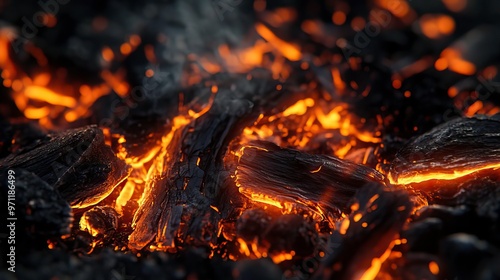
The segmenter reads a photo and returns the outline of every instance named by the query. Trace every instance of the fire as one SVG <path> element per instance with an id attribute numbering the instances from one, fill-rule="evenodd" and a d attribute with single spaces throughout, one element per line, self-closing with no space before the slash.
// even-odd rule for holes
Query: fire
<path id="1" fill-rule="evenodd" d="M 255 24 L 250 44 L 235 47 L 223 43 L 210 55 L 189 54 L 188 59 L 199 62 L 192 73 L 184 73 L 184 85 L 198 85 L 204 78 L 203 73 L 214 74 L 224 72 L 247 73 L 256 68 L 264 68 L 272 72 L 272 78 L 279 81 L 276 90 L 288 93 L 285 81 L 292 73 L 292 64 L 300 65 L 300 69 L 305 71 L 324 61 L 332 60 L 336 63 L 325 71 L 333 86 L 330 92 L 309 83 L 292 94 L 293 102 L 278 105 L 272 113 L 267 114 L 261 113 L 254 123 L 243 128 L 237 142 L 243 148 L 232 152 L 240 159 L 251 141 L 258 140 L 270 141 L 282 147 L 289 147 L 313 153 L 321 153 L 351 160 L 350 156 L 357 154 L 358 163 L 366 164 L 373 150 L 380 147 L 382 140 L 383 121 L 381 116 L 376 120 L 367 120 L 356 115 L 347 101 L 349 87 L 358 90 L 362 85 L 348 79 L 339 63 L 339 56 L 314 57 L 306 52 L 306 48 L 280 37 L 279 27 L 292 22 L 298 17 L 296 10 L 282 8 L 262 15 L 264 23 Z M 104 46 L 98 54 L 104 68 L 99 73 L 99 82 L 78 81 L 67 84 L 68 70 L 54 71 L 43 52 L 32 45 L 27 45 L 26 50 L 37 62 L 39 68 L 35 74 L 26 73 L 16 65 L 11 56 L 11 43 L 15 36 L 11 30 L 0 29 L 0 66 L 4 86 L 10 88 L 13 101 L 27 119 L 38 120 L 42 128 L 59 129 L 90 115 L 91 106 L 100 98 L 113 92 L 123 99 L 129 96 L 131 87 L 127 81 L 125 69 L 110 66 L 135 52 L 143 41 L 139 35 L 132 34 L 114 48 Z M 210 101 L 202 107 L 182 109 L 178 115 L 169 120 L 169 127 L 149 150 L 140 156 L 132 156 L 126 148 L 127 140 L 124 135 L 114 134 L 106 127 L 109 145 L 116 145 L 117 156 L 133 169 L 117 194 L 116 200 L 109 203 L 121 215 L 125 215 L 132 200 L 141 206 L 150 193 L 153 180 L 164 174 L 169 159 L 175 151 L 171 147 L 177 133 L 186 131 L 211 109 L 215 97 L 220 88 L 216 84 L 207 84 L 207 88 L 212 94 Z M 325 209 L 309 201 L 287 201 L 280 197 L 252 191 L 239 184 L 237 170 L 233 178 L 240 194 L 251 202 L 244 207 L 260 207 L 270 212 L 297 213 L 297 205 L 305 205 L 311 208 L 306 216 L 329 222 L 330 230 L 336 229 L 332 225 L 337 222 L 339 234 L 345 235 L 352 224 L 360 222 L 363 229 L 372 226 L 362 221 L 363 215 L 359 212 L 339 221 L 328 220 Z M 481 71 L 455 47 L 448 47 L 442 51 L 439 58 L 427 57 L 418 60 L 392 77 L 392 89 L 400 90 L 406 99 L 412 97 L 412 92 L 404 90 L 404 78 L 432 67 L 439 71 L 449 70 L 456 73 L 471 76 Z M 499 170 L 500 163 L 493 163 L 484 166 L 450 171 L 431 170 L 420 174 L 386 174 L 390 184 L 402 186 L 436 180 L 456 180 L 484 170 Z M 456 23 L 452 17 L 444 14 L 428 15 L 418 18 L 418 25 L 422 33 L 431 40 L 451 35 L 455 32 Z M 242 256 L 253 258 L 269 257 L 277 264 L 296 258 L 296 251 L 271 253 L 260 247 L 256 240 L 250 242 L 238 237 L 226 242 L 233 241 Z M 387 10 L 404 24 L 409 24 L 417 15 L 406 0 L 375 0 L 376 7 Z M 349 25 L 357 31 L 369 26 L 367 19 L 360 16 L 351 17 L 347 8 L 334 11 L 331 15 L 331 20 L 338 28 Z M 315 20 L 305 20 L 300 27 L 307 34 L 327 45 L 341 45 L 346 42 L 342 37 L 329 42 L 323 24 Z M 375 279 L 379 273 L 383 263 L 391 256 L 393 246 L 406 243 L 396 238 L 383 254 L 373 259 L 369 269 L 360 273 L 357 279 Z M 477 100 L 464 110 L 465 116 L 472 116 L 490 109 L 489 114 L 500 112 L 500 108 L 488 108 L 486 102 Z M 93 226 L 84 215 L 79 223 L 80 229 L 95 237 L 104 233 Z M 467 4 L 467 0 L 442 0 L 449 10 L 457 12 L 463 10 Z M 150 63 L 154 64 L 158 61 L 153 45 L 144 45 L 144 55 Z M 174 244 L 148 244 L 151 250 L 167 250 Z M 107 19 L 100 17 L 94 20 L 93 27 L 98 30 L 107 24 Z M 45 26 L 50 27 L 57 23 L 57 18 L 48 14 L 44 16 Z M 359 70 L 361 59 L 351 57 L 346 65 Z M 448 92 L 450 98 L 460 99 L 460 89 L 452 86 Z M 429 271 L 436 276 L 440 273 L 439 265 L 435 262 L 429 262 Z M 255 10 L 264 12 L 266 1 L 254 1 Z M 151 68 L 144 71 L 144 77 L 151 78 L 158 74 Z M 319 173 L 325 167 L 321 165 L 305 172 Z M 196 159 L 196 166 L 201 167 L 206 164 L 201 156 Z M 210 204 L 211 209 L 220 214 L 225 210 Z M 218 237 L 224 236 L 221 225 L 214 225 L 218 230 Z M 360 208 L 360 204 L 352 204 L 351 211 L 355 212 Z M 360 95 L 366 97 L 370 91 L 370 85 Z M 497 68 L 489 69 L 489 75 L 495 76 Z M 374 196 L 368 203 L 373 203 L 379 196 Z M 230 253 L 225 252 L 230 258 L 238 259 Z M 209 244 L 215 249 L 217 245 Z"/>

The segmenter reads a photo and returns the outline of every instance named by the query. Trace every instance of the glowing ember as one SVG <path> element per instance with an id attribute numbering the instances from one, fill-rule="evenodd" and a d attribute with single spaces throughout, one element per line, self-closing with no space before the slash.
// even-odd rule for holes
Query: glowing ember
<path id="1" fill-rule="evenodd" d="M 469 169 L 461 170 L 454 170 L 450 172 L 437 172 L 429 171 L 428 173 L 420 174 L 399 174 L 395 179 L 392 174 L 388 174 L 388 178 L 392 184 L 399 185 L 406 185 L 420 183 L 432 180 L 454 180 L 485 170 L 496 170 L 500 168 L 500 163 L 494 163 L 479 167 L 474 167 Z"/>

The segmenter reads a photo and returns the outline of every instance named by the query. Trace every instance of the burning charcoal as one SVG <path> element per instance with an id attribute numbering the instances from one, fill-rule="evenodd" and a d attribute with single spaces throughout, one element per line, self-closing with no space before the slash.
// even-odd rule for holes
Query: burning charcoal
<path id="1" fill-rule="evenodd" d="M 107 206 L 96 206 L 90 210 L 86 211 L 82 216 L 80 220 L 80 229 L 89 232 L 93 237 L 102 236 L 108 236 L 114 233 L 118 227 L 118 214 L 114 208 Z"/>
<path id="2" fill-rule="evenodd" d="M 264 210 L 260 209 L 251 209 L 242 213 L 242 215 L 238 218 L 237 223 L 237 232 L 238 236 L 242 238 L 246 241 L 250 242 L 261 236 L 268 227 L 271 220 L 271 218 Z"/>
<path id="3" fill-rule="evenodd" d="M 351 206 L 352 212 L 349 217 L 341 221 L 338 230 L 333 233 L 326 249 L 327 254 L 324 260 L 320 265 L 313 279 L 358 279 L 362 277 L 375 277 L 380 269 L 379 265 L 385 260 L 392 249 L 398 238 L 398 234 L 409 215 L 413 207 L 407 194 L 402 191 L 387 191 L 377 185 L 371 185 L 363 188 L 358 191 Z"/>
<path id="4" fill-rule="evenodd" d="M 358 189 L 371 182 L 382 183 L 383 175 L 368 167 L 344 161 L 334 157 L 321 155 L 313 155 L 290 149 L 283 149 L 270 142 L 256 141 L 242 147 L 240 151 L 241 155 L 235 172 L 236 176 L 236 182 L 240 192 L 249 198 L 282 207 L 293 206 L 297 205 L 308 208 L 315 213 L 318 205 L 332 214 L 346 211 L 347 203 Z"/>
<path id="5" fill-rule="evenodd" d="M 145 199 L 136 212 L 134 219 L 135 228 L 129 239 L 129 248 L 141 249 L 153 240 L 163 248 L 173 247 L 178 243 L 187 242 L 204 246 L 209 243 L 216 243 L 216 228 L 221 216 L 230 216 L 236 210 L 230 203 L 219 205 L 218 200 L 224 200 L 228 192 L 220 189 L 222 182 L 228 182 L 229 175 L 224 170 L 222 159 L 227 145 L 234 135 L 238 135 L 247 124 L 253 123 L 258 116 L 257 108 L 274 108 L 275 104 L 282 102 L 280 92 L 276 90 L 276 82 L 256 77 L 250 80 L 240 76 L 227 76 L 218 87 L 218 92 L 213 103 L 205 113 L 191 118 L 179 116 L 182 120 L 172 132 L 172 139 L 165 149 L 168 153 L 162 160 L 163 171 L 146 186 L 143 196 Z M 210 87 L 199 91 L 210 97 Z M 185 230 L 179 231 L 180 224 L 185 224 Z M 220 213 L 214 210 L 211 206 L 219 207 Z"/>
<path id="6" fill-rule="evenodd" d="M 500 251 L 490 244 L 488 242 L 480 240 L 474 236 L 460 233 L 449 236 L 441 243 L 440 250 L 440 255 L 444 265 L 445 272 L 449 277 L 447 278 L 462 279 L 473 279 L 479 266 L 484 262 L 500 253 Z"/>
<path id="7" fill-rule="evenodd" d="M 16 168 L 14 169 L 15 203 L 15 216 L 23 226 L 16 231 L 21 235 L 27 234 L 33 237 L 42 237 L 42 239 L 58 237 L 69 233 L 72 216 L 71 209 L 68 204 L 59 193 L 33 173 L 25 170 Z M 9 188 L 7 172 L 0 172 L 0 178 L 2 201 L 7 202 L 8 193 Z M 7 207 L 7 203 L 3 204 Z"/>
<path id="8" fill-rule="evenodd" d="M 81 208 L 96 204 L 110 194 L 114 188 L 118 184 L 126 177 L 128 169 L 125 163 L 117 158 L 109 147 L 105 145 L 102 131 L 93 125 L 84 128 L 67 131 L 59 134 L 49 135 L 49 140 L 39 144 L 30 150 L 12 154 L 0 161 L 0 171 L 6 170 L 10 168 L 22 168 L 34 173 L 49 184 L 56 188 L 72 207 Z"/>
<path id="9" fill-rule="evenodd" d="M 446 190 L 447 184 L 454 184 L 457 180 L 463 182 L 467 180 L 474 180 L 476 174 L 481 171 L 490 172 L 496 168 L 500 167 L 500 122 L 492 118 L 461 118 L 450 121 L 439 126 L 411 141 L 399 151 L 395 159 L 392 163 L 388 177 L 391 183 L 401 185 L 418 185 L 418 189 L 433 191 L 441 189 Z"/>
<path id="10" fill-rule="evenodd" d="M 313 253 L 318 241 L 318 234 L 314 227 L 314 223 L 300 215 L 290 214 L 278 217 L 271 223 L 266 231 L 263 235 L 263 240 L 261 241 L 271 255 L 276 255 L 283 252 L 292 252 L 292 256 L 304 257 L 312 254 Z"/>

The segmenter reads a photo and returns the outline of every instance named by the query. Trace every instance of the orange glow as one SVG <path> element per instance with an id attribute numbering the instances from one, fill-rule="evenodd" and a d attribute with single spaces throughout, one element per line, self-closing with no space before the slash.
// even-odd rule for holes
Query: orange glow
<path id="1" fill-rule="evenodd" d="M 463 75 L 471 75 L 475 74 L 476 70 L 476 68 L 474 64 L 463 59 L 457 58 L 455 58 L 449 62 L 449 68 L 450 70 Z"/>
<path id="2" fill-rule="evenodd" d="M 128 43 L 123 43 L 120 47 L 120 52 L 124 55 L 129 55 L 131 53 L 132 49 L 131 45 Z"/>
<path id="3" fill-rule="evenodd" d="M 286 23 L 290 22 L 296 19 L 297 15 L 296 11 L 294 9 L 290 8 L 278 8 L 274 10 L 275 11 L 265 13 L 264 16 L 264 20 L 271 25 L 275 27 L 277 27 L 281 26 Z"/>
<path id="4" fill-rule="evenodd" d="M 471 117 L 475 115 L 476 115 L 477 112 L 483 108 L 483 102 L 479 100 L 477 100 L 470 106 L 469 107 L 465 113 L 465 114 L 467 117 Z"/>
<path id="5" fill-rule="evenodd" d="M 437 263 L 433 261 L 432 260 L 429 264 L 429 270 L 432 274 L 437 275 L 438 275 L 440 271 L 439 267 Z"/>
<path id="6" fill-rule="evenodd" d="M 448 63 L 446 59 L 444 58 L 441 58 L 437 59 L 434 66 L 435 66 L 436 70 L 441 71 L 443 71 L 447 69 L 448 67 Z"/>
<path id="7" fill-rule="evenodd" d="M 62 95 L 51 90 L 47 88 L 38 86 L 29 86 L 25 88 L 24 93 L 26 97 L 37 100 L 44 101 L 51 104 L 56 105 L 64 106 L 69 108 L 76 107 L 77 102 L 74 98 Z"/>
<path id="8" fill-rule="evenodd" d="M 340 224 L 339 229 L 338 229 L 340 234 L 345 235 L 347 233 L 347 229 L 348 229 L 350 224 L 350 220 L 346 218 L 345 220 L 344 218 Z"/>
<path id="9" fill-rule="evenodd" d="M 300 60 L 302 56 L 298 48 L 280 39 L 269 29 L 265 25 L 258 23 L 255 27 L 259 35 L 271 44 L 274 48 L 282 53 L 288 60 L 295 61 Z"/>
<path id="10" fill-rule="evenodd" d="M 258 12 L 261 12 L 265 10 L 266 8 L 266 0 L 255 0 L 254 3 L 254 10 Z"/>
<path id="11" fill-rule="evenodd" d="M 314 100 L 311 98 L 306 98 L 308 99 L 301 100 L 289 107 L 283 112 L 283 116 L 286 117 L 292 115 L 304 115 L 310 107 L 314 106 Z"/>
<path id="12" fill-rule="evenodd" d="M 452 17 L 445 15 L 432 15 L 428 14 L 423 16 L 419 19 L 419 23 L 423 34 L 429 38 L 434 39 L 449 35 L 453 33 L 455 29 L 455 23 Z"/>
<path id="13" fill-rule="evenodd" d="M 341 92 L 345 89 L 345 84 L 341 77 L 340 72 L 338 68 L 332 68 L 332 71 L 331 69 L 334 85 L 337 90 Z"/>
<path id="14" fill-rule="evenodd" d="M 362 214 L 360 213 L 358 213 L 354 215 L 353 220 L 354 222 L 358 222 L 362 217 Z"/>
<path id="15" fill-rule="evenodd" d="M 107 70 L 105 70 L 101 72 L 101 76 L 108 85 L 112 87 L 115 92 L 119 95 L 123 97 L 128 93 L 129 88 L 127 83 L 123 81 L 124 75 L 125 74 L 119 72 L 115 74 Z"/>
<path id="16" fill-rule="evenodd" d="M 442 1 L 444 4 L 450 11 L 455 12 L 459 12 L 465 9 L 467 5 L 467 0 L 442 0 Z"/>
<path id="17" fill-rule="evenodd" d="M 131 198 L 134 192 L 135 188 L 135 183 L 129 180 L 128 180 L 115 202 L 115 209 L 116 209 L 118 213 L 123 213 L 122 207 L 124 207 Z"/>
<path id="18" fill-rule="evenodd" d="M 114 52 L 108 47 L 104 47 L 102 51 L 102 55 L 103 59 L 107 62 L 111 62 L 114 58 Z"/>
<path id="19" fill-rule="evenodd" d="M 363 280 L 371 280 L 376 279 L 377 276 L 383 264 L 391 254 L 392 250 L 394 246 L 394 241 L 393 241 L 386 250 L 381 256 L 372 260 L 370 268 L 365 271 L 358 279 Z"/>
<path id="20" fill-rule="evenodd" d="M 398 79 L 394 80 L 393 79 L 392 86 L 396 89 L 400 89 L 402 85 L 401 81 Z"/>
<path id="21" fill-rule="evenodd" d="M 129 41 L 131 45 L 131 46 L 136 47 L 141 44 L 141 40 L 140 36 L 134 34 L 130 36 Z"/>
<path id="22" fill-rule="evenodd" d="M 452 98 L 456 97 L 458 93 L 458 89 L 455 87 L 450 87 L 448 91 L 448 95 L 451 99 Z"/>
<path id="23" fill-rule="evenodd" d="M 375 0 L 376 4 L 392 13 L 394 15 L 402 20 L 407 24 L 409 24 L 413 21 L 416 16 L 415 12 L 412 10 L 410 6 L 406 0 L 396 0 L 398 1 L 390 0 Z"/>
<path id="24" fill-rule="evenodd" d="M 40 119 L 45 117 L 49 115 L 50 111 L 51 110 L 47 107 L 37 108 L 31 107 L 29 107 L 25 109 L 23 113 L 29 119 Z"/>
<path id="25" fill-rule="evenodd" d="M 145 76 L 150 78 L 154 76 L 154 71 L 152 69 L 148 69 L 147 71 L 146 69 Z"/>
<path id="26" fill-rule="evenodd" d="M 337 25 L 341 25 L 345 23 L 346 19 L 346 14 L 343 12 L 341 11 L 337 11 L 333 13 L 332 18 L 332 22 Z"/>
<path id="27" fill-rule="evenodd" d="M 481 167 L 474 167 L 469 169 L 461 170 L 456 169 L 448 172 L 435 172 L 429 171 L 429 173 L 423 174 L 401 174 L 396 178 L 394 178 L 393 174 L 389 173 L 387 177 L 390 180 L 391 184 L 400 185 L 407 185 L 411 184 L 420 183 L 432 180 L 454 180 L 480 171 L 487 170 L 495 170 L 500 168 L 500 163 L 491 163 L 493 164 L 488 164 Z"/>
<path id="28" fill-rule="evenodd" d="M 356 17 L 352 19 L 351 24 L 352 29 L 356 31 L 362 30 L 365 26 L 366 22 L 364 18 L 360 17 Z"/>
<path id="29" fill-rule="evenodd" d="M 152 63 L 156 62 L 156 57 L 154 49 L 155 48 L 151 45 L 146 45 L 144 48 L 145 55 L 148 61 Z"/>
<path id="30" fill-rule="evenodd" d="M 270 256 L 274 263 L 278 264 L 284 261 L 288 260 L 292 260 L 292 259 L 295 254 L 295 252 L 291 251 L 293 252 L 288 253 L 284 252 L 276 255 L 272 255 Z"/>
<path id="31" fill-rule="evenodd" d="M 57 23 L 57 18 L 52 14 L 46 13 L 44 14 L 43 15 L 43 23 L 45 26 L 50 28 L 55 26 Z"/>
<path id="32" fill-rule="evenodd" d="M 240 188 L 240 193 L 249 195 L 249 196 L 253 201 L 266 204 L 269 205 L 282 209 L 284 208 L 281 202 L 269 196 L 262 194 L 250 192 L 243 188 Z"/>
<path id="33" fill-rule="evenodd" d="M 464 75 L 472 75 L 476 73 L 476 66 L 470 62 L 462 58 L 460 52 L 453 48 L 447 48 L 441 52 L 441 59 L 438 59 L 440 65 L 436 65 L 436 70 L 445 70 L 442 68 L 447 68 L 452 71 Z"/>

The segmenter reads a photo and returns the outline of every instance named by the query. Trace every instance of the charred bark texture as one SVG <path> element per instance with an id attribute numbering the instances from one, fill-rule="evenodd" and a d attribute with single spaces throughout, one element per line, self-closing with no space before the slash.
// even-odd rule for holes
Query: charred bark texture
<path id="1" fill-rule="evenodd" d="M 426 179 L 426 174 L 441 174 L 450 175 L 446 180 L 452 179 L 454 174 L 458 174 L 468 171 L 474 170 L 478 171 L 498 168 L 500 164 L 500 120 L 493 118 L 459 118 L 443 124 L 407 143 L 397 154 L 391 165 L 389 176 L 394 183 L 402 184 L 411 183 L 421 183 L 435 179 L 439 180 L 444 176 L 433 175 Z M 434 189 L 439 189 L 442 184 L 429 184 Z"/>
<path id="2" fill-rule="evenodd" d="M 141 249 L 151 242 L 163 248 L 170 248 L 183 243 L 204 246 L 215 244 L 218 222 L 223 217 L 230 216 L 234 208 L 230 203 L 219 203 L 219 200 L 228 201 L 224 197 L 232 191 L 224 189 L 221 193 L 221 186 L 226 185 L 229 175 L 224 169 L 222 160 L 229 142 L 240 133 L 244 126 L 254 121 L 262 110 L 273 107 L 280 102 L 283 94 L 275 89 L 276 82 L 263 79 L 258 82 L 238 76 L 234 76 L 218 84 L 219 90 L 209 111 L 183 128 L 176 131 L 168 147 L 168 154 L 164 161 L 163 173 L 146 186 L 144 200 L 137 211 L 134 220 L 135 228 L 129 239 L 129 248 Z M 210 93 L 208 88 L 202 87 L 206 94 L 201 91 L 199 97 Z M 211 206 L 217 207 L 220 211 L 214 210 Z"/>
<path id="3" fill-rule="evenodd" d="M 308 207 L 313 211 L 317 211 L 316 207 L 319 206 L 328 213 L 345 212 L 349 202 L 358 189 L 369 183 L 383 183 L 384 176 L 372 168 L 345 161 L 332 156 L 307 154 L 296 150 L 281 148 L 271 142 L 255 141 L 240 149 L 241 155 L 235 172 L 237 184 L 241 193 L 251 198 L 253 194 L 262 194 L 281 202 Z"/>
<path id="4" fill-rule="evenodd" d="M 125 163 L 117 158 L 110 148 L 104 144 L 104 136 L 101 130 L 95 126 L 90 126 L 82 128 L 71 130 L 58 134 L 50 135 L 48 140 L 39 142 L 29 149 L 12 154 L 0 161 L 0 172 L 15 168 L 22 168 L 35 174 L 50 185 L 56 188 L 63 197 L 69 202 L 72 207 L 83 208 L 96 204 L 110 194 L 114 188 L 118 184 L 126 177 L 128 169 Z"/>

